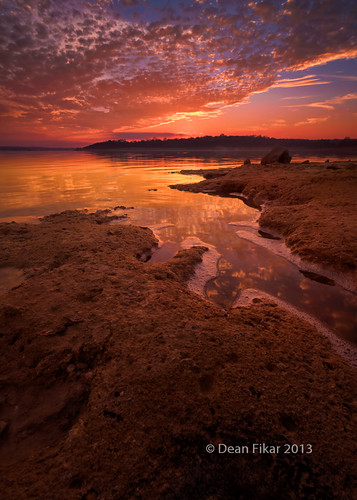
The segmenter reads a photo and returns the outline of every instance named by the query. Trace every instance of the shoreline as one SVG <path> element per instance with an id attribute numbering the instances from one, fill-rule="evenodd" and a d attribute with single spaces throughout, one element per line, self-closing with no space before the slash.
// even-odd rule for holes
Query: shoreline
<path id="1" fill-rule="evenodd" d="M 267 232 L 271 228 L 259 226 L 257 221 L 254 223 L 230 223 L 229 225 L 237 227 L 236 233 L 239 237 L 264 248 L 294 264 L 301 271 L 314 273 L 318 277 L 325 281 L 329 280 L 352 293 L 357 294 L 357 290 L 354 280 L 349 276 L 329 268 L 324 268 L 317 263 L 311 262 L 307 260 L 303 260 L 298 254 L 293 254 L 291 250 L 285 244 L 283 236 L 277 233 L 272 234 Z M 270 236 L 263 237 L 258 233 L 259 230 Z M 253 228 L 254 232 L 248 231 Z"/>
<path id="2" fill-rule="evenodd" d="M 355 369 L 357 368 L 357 347 L 339 337 L 319 320 L 313 316 L 307 313 L 302 311 L 289 303 L 261 290 L 253 289 L 244 289 L 235 301 L 232 306 L 233 309 L 239 307 L 248 307 L 254 303 L 258 303 L 263 300 L 274 303 L 280 307 L 316 328 L 319 333 L 328 338 L 336 352 Z"/>
<path id="3" fill-rule="evenodd" d="M 169 261 L 149 265 L 140 259 L 158 243 L 151 229 L 127 225 L 110 225 L 108 214 L 69 211 L 43 218 L 39 224 L 0 223 L 0 267 L 12 266 L 23 270 L 27 279 L 1 296 L 0 315 L 2 327 L 0 339 L 0 478 L 3 494 L 10 498 L 40 497 L 49 499 L 55 490 L 60 498 L 128 498 L 137 496 L 175 498 L 220 495 L 228 499 L 232 489 L 260 499 L 273 495 L 279 499 L 285 491 L 296 492 L 296 498 L 306 495 L 312 487 L 317 496 L 336 498 L 343 490 L 346 500 L 352 493 L 351 478 L 353 459 L 355 372 L 333 349 L 329 341 L 306 322 L 266 301 L 227 311 L 191 292 L 188 284 L 207 252 L 207 247 L 189 245 Z M 257 454 L 251 461 L 246 456 L 225 457 L 205 452 L 207 443 L 237 445 L 259 442 L 275 445 L 312 444 L 312 454 L 274 455 Z"/>
<path id="4" fill-rule="evenodd" d="M 196 183 L 170 185 L 171 188 L 185 191 L 206 193 L 211 195 L 228 196 L 237 196 L 250 206 L 263 209 L 257 222 L 261 228 L 268 229 L 282 236 L 286 245 L 293 255 L 297 254 L 302 261 L 342 274 L 346 277 L 346 286 L 350 289 L 357 290 L 357 273 L 356 269 L 357 257 L 357 208 L 354 195 L 357 191 L 357 162 L 338 162 L 332 163 L 303 163 L 260 165 L 256 164 L 244 165 L 223 171 L 211 169 L 205 174 L 204 170 L 197 170 L 195 174 L 204 176 L 206 180 Z M 195 170 L 188 170 L 192 175 Z"/>

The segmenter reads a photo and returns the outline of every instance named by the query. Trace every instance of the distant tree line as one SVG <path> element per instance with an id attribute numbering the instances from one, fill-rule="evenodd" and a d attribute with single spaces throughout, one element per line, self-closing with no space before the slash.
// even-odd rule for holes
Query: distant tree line
<path id="1" fill-rule="evenodd" d="M 346 148 L 357 147 L 357 139 L 352 139 L 348 137 L 341 139 L 321 139 L 317 140 L 299 139 L 278 139 L 259 135 L 243 136 L 227 136 L 223 134 L 219 136 L 207 136 L 191 138 L 158 139 L 130 141 L 122 140 L 109 140 L 104 142 L 100 142 L 87 146 L 81 149 L 88 150 L 101 150 L 149 148 L 158 149 L 201 149 L 224 148 L 234 148 L 269 147 L 280 146 L 288 148 L 312 148 L 316 149 L 337 148 Z"/>

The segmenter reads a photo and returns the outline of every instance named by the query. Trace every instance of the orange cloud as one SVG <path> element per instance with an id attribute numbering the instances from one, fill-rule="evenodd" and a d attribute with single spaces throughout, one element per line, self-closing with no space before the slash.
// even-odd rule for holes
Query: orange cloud
<path id="1" fill-rule="evenodd" d="M 322 81 L 314 75 L 309 75 L 303 77 L 292 79 L 285 79 L 277 81 L 272 87 L 286 87 L 288 88 L 293 87 L 297 87 L 315 85 L 323 85 L 331 83 L 328 81 Z"/>
<path id="2" fill-rule="evenodd" d="M 322 123 L 328 120 L 331 117 L 327 116 L 329 117 L 315 117 L 307 118 L 306 120 L 293 124 L 296 126 L 310 125 L 314 125 Z"/>

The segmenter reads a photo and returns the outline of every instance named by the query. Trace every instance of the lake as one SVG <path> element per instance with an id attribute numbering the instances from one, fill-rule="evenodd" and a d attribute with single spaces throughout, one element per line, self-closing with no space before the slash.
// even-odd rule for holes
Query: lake
<path id="1" fill-rule="evenodd" d="M 221 255 L 218 265 L 218 276 L 206 284 L 206 297 L 224 307 L 230 307 L 243 289 L 255 288 L 276 296 L 320 320 L 342 339 L 356 343 L 356 296 L 340 287 L 322 284 L 303 276 L 296 265 L 258 245 L 238 237 L 234 223 L 250 226 L 259 216 L 259 212 L 236 198 L 229 198 L 178 191 L 167 186 L 177 183 L 187 183 L 203 180 L 199 176 L 179 174 L 180 169 L 201 169 L 239 166 L 247 155 L 254 161 L 262 157 L 248 152 L 234 153 L 222 152 L 218 153 L 182 152 L 144 154 L 132 152 L 123 153 L 109 152 L 92 153 L 81 151 L 1 151 L 0 156 L 0 222 L 22 221 L 35 222 L 38 217 L 69 209 L 112 209 L 117 206 L 134 207 L 134 209 L 116 209 L 117 214 L 126 213 L 129 217 L 120 224 L 130 223 L 155 228 L 162 242 L 162 247 L 153 254 L 152 262 L 158 262 L 172 257 L 187 238 L 193 237 L 215 247 Z M 317 160 L 317 155 L 301 155 L 302 159 Z M 8 276 L 8 272 L 2 272 L 0 278 Z"/>

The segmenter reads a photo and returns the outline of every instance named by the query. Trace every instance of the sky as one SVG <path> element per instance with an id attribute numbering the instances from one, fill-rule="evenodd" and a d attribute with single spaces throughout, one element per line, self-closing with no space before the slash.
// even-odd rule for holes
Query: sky
<path id="1" fill-rule="evenodd" d="M 110 139 L 162 138 L 210 135 L 263 135 L 283 138 L 340 138 L 357 136 L 357 5 L 355 0 L 194 0 L 190 1 L 146 0 L 0 0 L 0 145 L 61 147 L 81 146 Z"/>

